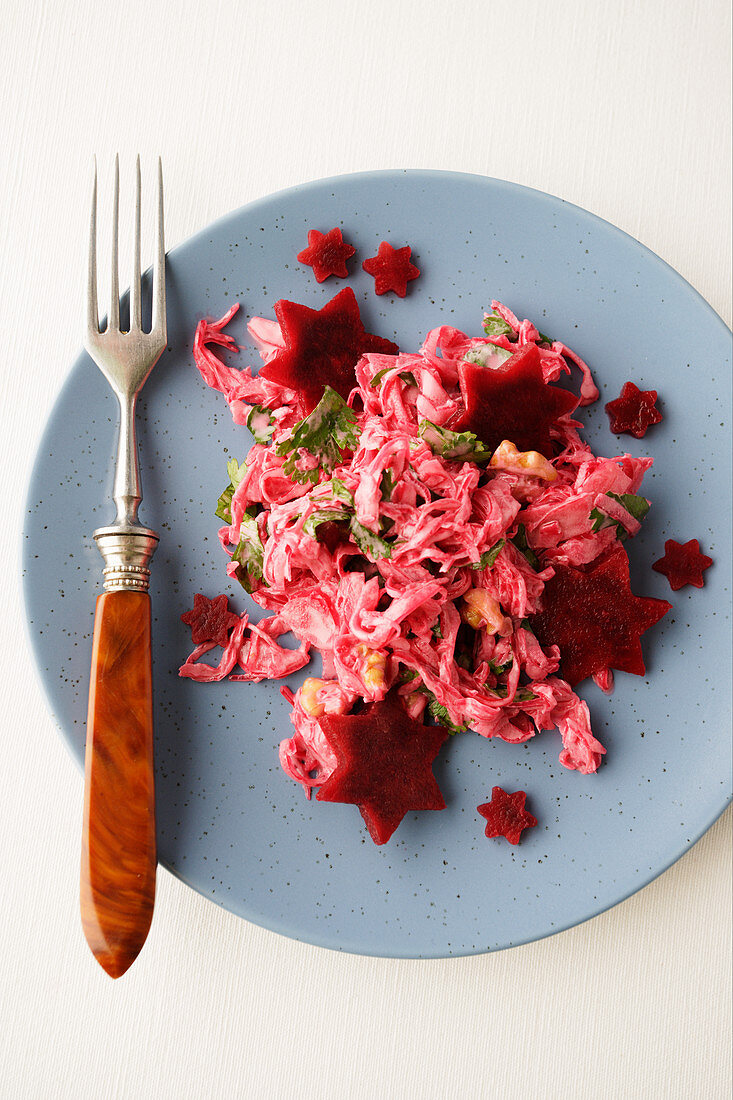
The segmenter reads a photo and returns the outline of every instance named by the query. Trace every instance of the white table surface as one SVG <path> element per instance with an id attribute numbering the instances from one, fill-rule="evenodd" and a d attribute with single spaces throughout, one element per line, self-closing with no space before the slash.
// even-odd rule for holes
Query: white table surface
<path id="1" fill-rule="evenodd" d="M 495 175 L 558 194 L 602 216 L 640 239 L 681 272 L 730 324 L 730 18 L 727 0 L 375 0 L 368 4 L 324 0 L 61 2 L 0 2 L 0 229 L 2 556 L 8 567 L 3 625 L 2 925 L 0 931 L 0 1097 L 57 1098 L 329 1097 L 724 1098 L 730 1089 L 730 812 L 674 867 L 635 897 L 593 921 L 542 942 L 485 957 L 426 963 L 345 956 L 289 941 L 223 912 L 162 871 L 151 937 L 133 969 L 114 984 L 87 952 L 76 913 L 82 782 L 50 719 L 23 639 L 15 560 L 26 480 L 40 430 L 79 346 L 90 162 L 95 150 L 107 180 L 116 148 L 129 172 L 138 149 L 149 170 L 158 152 L 165 161 L 169 247 L 251 198 L 310 178 L 370 168 L 431 167 Z"/>

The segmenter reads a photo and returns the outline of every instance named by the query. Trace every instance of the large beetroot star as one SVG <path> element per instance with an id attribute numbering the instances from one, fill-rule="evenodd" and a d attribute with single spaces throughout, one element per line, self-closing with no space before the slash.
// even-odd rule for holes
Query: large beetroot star
<path id="1" fill-rule="evenodd" d="M 544 587 L 542 595 L 542 610 L 530 616 L 530 624 L 543 646 L 557 645 L 560 649 L 561 673 L 571 686 L 608 667 L 639 675 L 646 673 L 639 636 L 670 610 L 672 605 L 665 600 L 635 596 L 630 589 L 628 556 L 621 544 L 616 546 L 584 570 L 562 565 L 554 565 L 555 575 Z"/>
<path id="2" fill-rule="evenodd" d="M 386 843 L 405 815 L 411 811 L 444 809 L 445 803 L 432 771 L 432 763 L 450 732 L 442 726 L 425 726 L 411 719 L 395 699 L 390 697 L 382 701 L 367 705 L 359 715 L 325 715 L 319 720 L 324 733 L 338 760 L 335 770 L 320 788 L 316 799 L 323 801 L 357 804 L 372 838 L 377 845 Z"/>
<path id="3" fill-rule="evenodd" d="M 540 354 L 535 344 L 527 344 L 510 357 L 499 370 L 473 363 L 460 363 L 459 380 L 466 409 L 458 426 L 459 430 L 471 430 L 492 452 L 505 440 L 511 441 L 519 451 L 535 450 L 550 458 L 553 453 L 549 428 L 558 418 L 574 409 L 578 402 L 572 393 L 547 383 L 543 379 Z"/>
<path id="4" fill-rule="evenodd" d="M 275 313 L 280 325 L 285 347 L 260 369 L 260 376 L 299 391 L 304 399 L 307 413 L 311 411 L 323 396 L 324 388 L 327 384 L 346 399 L 355 384 L 355 366 L 362 354 L 369 352 L 395 354 L 398 350 L 397 344 L 365 331 L 353 289 L 345 288 L 319 311 L 282 299 L 275 304 Z"/>

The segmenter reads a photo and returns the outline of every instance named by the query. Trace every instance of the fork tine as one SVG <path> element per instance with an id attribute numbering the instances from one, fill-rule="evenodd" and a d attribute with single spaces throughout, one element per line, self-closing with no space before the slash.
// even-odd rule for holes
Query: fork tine
<path id="1" fill-rule="evenodd" d="M 164 217 L 162 163 L 160 156 L 158 162 L 158 209 L 157 242 L 156 256 L 154 270 L 154 298 L 152 320 L 152 331 L 160 334 L 163 339 L 167 341 L 165 266 Z"/>
<path id="2" fill-rule="evenodd" d="M 141 307 L 140 258 L 141 210 L 141 183 L 140 158 L 138 153 L 136 164 L 136 181 L 134 231 L 134 246 L 133 269 L 130 296 L 130 331 L 140 330 L 142 326 Z"/>
<path id="3" fill-rule="evenodd" d="M 94 162 L 94 171 L 92 197 L 92 204 L 89 239 L 87 295 L 87 334 L 90 336 L 99 332 L 98 304 L 97 297 L 96 233 L 97 209 L 97 164 L 95 155 Z"/>
<path id="4" fill-rule="evenodd" d="M 119 156 L 116 154 L 115 163 L 113 208 L 112 246 L 111 253 L 111 282 L 109 320 L 107 327 L 109 331 L 118 331 L 120 326 L 119 313 L 119 285 L 118 262 L 118 233 L 119 211 Z"/>

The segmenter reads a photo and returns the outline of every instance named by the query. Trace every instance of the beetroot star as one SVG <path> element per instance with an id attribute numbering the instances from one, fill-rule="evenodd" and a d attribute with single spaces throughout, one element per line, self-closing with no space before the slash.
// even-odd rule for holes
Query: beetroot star
<path id="1" fill-rule="evenodd" d="M 336 768 L 320 788 L 316 798 L 322 801 L 357 804 L 375 845 L 386 843 L 405 815 L 411 811 L 444 809 L 445 803 L 432 771 L 432 763 L 450 732 L 442 726 L 426 726 L 411 719 L 394 697 L 388 696 L 385 700 L 367 705 L 361 713 L 353 715 L 324 715 L 319 721 L 326 738 L 338 760 Z"/>
<path id="2" fill-rule="evenodd" d="M 223 593 L 212 600 L 201 594 L 195 594 L 193 609 L 182 615 L 181 620 L 191 627 L 193 644 L 198 645 L 210 641 L 223 647 L 227 647 L 229 631 L 239 624 L 240 617 L 228 610 L 228 597 Z"/>
<path id="3" fill-rule="evenodd" d="M 672 589 L 676 591 L 688 584 L 698 588 L 703 587 L 704 583 L 703 572 L 713 564 L 712 558 L 701 553 L 698 540 L 694 538 L 683 545 L 669 538 L 665 543 L 665 555 L 651 566 L 654 570 L 666 576 Z"/>
<path id="4" fill-rule="evenodd" d="M 503 836 L 513 845 L 519 844 L 522 830 L 537 826 L 537 818 L 525 809 L 526 794 L 523 790 L 509 793 L 498 786 L 492 788 L 492 798 L 490 802 L 477 806 L 478 813 L 486 819 L 485 835 L 489 838 Z"/>
<path id="5" fill-rule="evenodd" d="M 535 450 L 550 458 L 553 453 L 549 428 L 557 419 L 573 410 L 578 403 L 573 393 L 544 382 L 540 354 L 535 344 L 530 343 L 518 350 L 497 370 L 483 365 L 464 362 L 459 365 L 459 382 L 465 405 L 465 411 L 456 430 L 471 430 L 492 452 L 505 440 L 511 441 L 519 451 Z"/>
<path id="6" fill-rule="evenodd" d="M 389 291 L 393 291 L 402 298 L 406 296 L 408 282 L 415 279 L 420 275 L 420 270 L 410 261 L 411 249 L 408 245 L 398 249 L 393 248 L 388 242 L 384 241 L 379 244 L 377 255 L 363 261 L 362 268 L 375 279 L 375 293 L 380 296 Z"/>
<path id="7" fill-rule="evenodd" d="M 325 234 L 317 230 L 309 230 L 308 235 L 308 247 L 296 255 L 299 262 L 312 267 L 316 280 L 320 283 L 332 275 L 341 278 L 348 278 L 348 272 L 345 261 L 355 254 L 355 248 L 343 240 L 342 233 L 339 228 L 334 228 Z"/>
<path id="8" fill-rule="evenodd" d="M 366 331 L 360 317 L 359 308 L 353 290 L 345 288 L 319 311 L 284 299 L 275 304 L 275 313 L 280 325 L 285 347 L 260 369 L 260 376 L 299 391 L 304 399 L 307 413 L 311 411 L 323 396 L 324 388 L 328 384 L 346 400 L 355 383 L 355 366 L 362 354 L 369 352 L 394 354 L 399 350 L 396 344 Z"/>
<path id="9" fill-rule="evenodd" d="M 658 392 L 654 390 L 642 391 L 635 384 L 629 381 L 625 383 L 618 398 L 606 404 L 605 408 L 610 420 L 610 430 L 616 434 L 626 433 L 638 438 L 642 438 L 649 426 L 659 423 L 663 419 L 662 414 L 655 406 Z"/>
<path id="10" fill-rule="evenodd" d="M 584 569 L 554 564 L 555 576 L 545 584 L 541 599 L 542 610 L 530 616 L 531 626 L 542 646 L 559 646 L 562 676 L 572 686 L 602 669 L 611 668 L 639 675 L 646 673 L 639 636 L 670 610 L 672 605 L 666 601 L 650 597 L 638 597 L 630 591 L 628 555 L 618 543 L 606 554 Z"/>

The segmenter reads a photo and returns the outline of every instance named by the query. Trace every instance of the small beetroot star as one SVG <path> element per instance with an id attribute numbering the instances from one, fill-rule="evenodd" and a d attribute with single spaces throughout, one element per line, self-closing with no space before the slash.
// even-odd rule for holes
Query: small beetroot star
<path id="1" fill-rule="evenodd" d="M 650 426 L 658 423 L 663 419 L 662 414 L 656 407 L 657 390 L 642 391 L 631 381 L 625 383 L 618 398 L 606 404 L 605 408 L 610 420 L 610 430 L 616 434 L 626 433 L 638 438 L 642 438 Z"/>
<path id="2" fill-rule="evenodd" d="M 420 275 L 420 270 L 410 261 L 411 249 L 408 245 L 395 250 L 388 242 L 384 241 L 379 244 L 377 255 L 363 261 L 362 268 L 375 279 L 375 293 L 380 296 L 391 290 L 403 299 L 406 295 L 408 282 L 415 279 Z"/>
<path id="3" fill-rule="evenodd" d="M 348 272 L 345 261 L 355 254 L 355 248 L 343 240 L 341 229 L 335 227 L 325 234 L 317 230 L 309 230 L 308 235 L 308 247 L 296 255 L 299 262 L 312 267 L 316 280 L 320 283 L 332 275 L 341 278 L 348 278 Z"/>
<path id="4" fill-rule="evenodd" d="M 673 591 L 677 591 L 688 584 L 698 588 L 703 587 L 704 582 L 703 572 L 713 564 L 712 558 L 701 553 L 698 540 L 692 539 L 682 545 L 671 538 L 665 542 L 665 555 L 651 566 L 654 570 L 666 576 Z"/>
<path id="5" fill-rule="evenodd" d="M 240 618 L 228 609 L 228 598 L 224 593 L 212 599 L 197 593 L 194 597 L 194 608 L 181 616 L 181 620 L 191 627 L 193 644 L 198 645 L 210 641 L 223 647 L 227 647 L 229 631 L 239 624 Z"/>
<path id="6" fill-rule="evenodd" d="M 537 825 L 537 818 L 525 809 L 526 794 L 523 790 L 509 793 L 498 786 L 494 786 L 491 801 L 477 807 L 478 813 L 486 819 L 485 835 L 489 838 L 504 836 L 513 846 L 518 844 L 523 830 Z"/>

